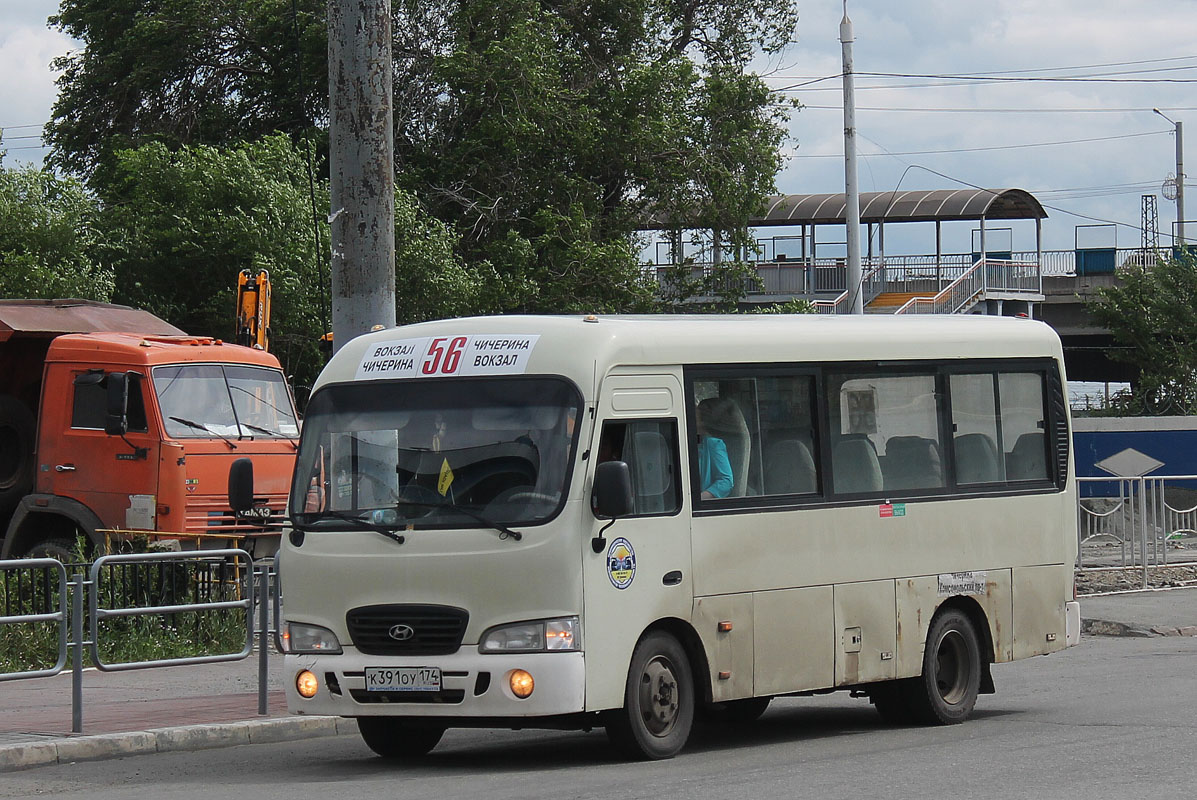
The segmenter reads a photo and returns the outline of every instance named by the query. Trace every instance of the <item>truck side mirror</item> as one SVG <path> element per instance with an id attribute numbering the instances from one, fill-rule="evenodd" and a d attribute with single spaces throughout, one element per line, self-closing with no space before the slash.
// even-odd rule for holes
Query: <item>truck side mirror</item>
<path id="1" fill-rule="evenodd" d="M 628 463 L 621 461 L 607 461 L 597 465 L 595 473 L 592 501 L 592 506 L 596 515 L 600 517 L 613 519 L 629 515 L 633 510 L 633 491 Z"/>
<path id="2" fill-rule="evenodd" d="M 230 468 L 228 484 L 228 499 L 230 507 L 237 512 L 246 512 L 254 506 L 254 490 L 253 461 L 248 458 L 239 458 L 234 460 Z"/>
<path id="3" fill-rule="evenodd" d="M 105 424 L 105 434 L 116 436 L 124 436 L 128 429 L 128 404 L 129 382 L 127 373 L 121 372 L 114 372 L 106 376 L 107 390 L 107 406 Z"/>

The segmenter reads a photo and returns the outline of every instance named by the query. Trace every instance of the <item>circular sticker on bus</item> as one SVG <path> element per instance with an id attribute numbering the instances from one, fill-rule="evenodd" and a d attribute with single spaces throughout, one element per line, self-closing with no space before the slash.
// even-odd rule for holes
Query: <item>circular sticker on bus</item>
<path id="1" fill-rule="evenodd" d="M 636 569 L 636 555 L 630 542 L 623 538 L 617 538 L 610 545 L 607 552 L 607 570 L 611 583 L 618 589 L 625 589 L 632 584 Z"/>

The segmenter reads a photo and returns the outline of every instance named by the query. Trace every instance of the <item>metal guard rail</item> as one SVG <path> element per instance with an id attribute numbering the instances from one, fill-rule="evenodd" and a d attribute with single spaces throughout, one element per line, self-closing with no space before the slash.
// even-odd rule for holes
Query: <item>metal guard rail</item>
<path id="1" fill-rule="evenodd" d="M 48 622 L 57 622 L 59 631 L 57 661 L 53 667 L 42 669 L 0 674 L 0 681 L 53 676 L 61 672 L 65 666 L 67 658 L 68 634 L 67 630 L 68 618 L 68 604 L 67 577 L 64 565 L 56 559 L 40 558 L 38 559 L 17 559 L 0 561 L 0 574 L 9 569 L 40 569 L 53 571 L 57 577 L 58 591 L 58 611 L 51 613 L 0 616 L 0 626 L 10 624 Z"/>
<path id="2" fill-rule="evenodd" d="M 254 629 L 252 609 L 253 601 L 253 561 L 248 552 L 240 549 L 116 555 L 102 556 L 93 563 L 90 572 L 90 581 L 93 591 L 89 593 L 90 628 L 88 647 L 93 662 L 101 671 L 118 671 L 169 666 L 224 662 L 244 659 L 252 652 Z M 247 618 L 245 644 L 240 652 L 218 655 L 185 657 L 132 662 L 104 663 L 99 652 L 98 631 L 100 621 L 109 618 L 139 616 L 156 616 L 171 613 L 234 609 L 245 608 Z M 102 608 L 99 603 L 100 572 L 109 563 L 188 562 L 228 559 L 242 559 L 245 566 L 241 600 L 161 606 Z"/>

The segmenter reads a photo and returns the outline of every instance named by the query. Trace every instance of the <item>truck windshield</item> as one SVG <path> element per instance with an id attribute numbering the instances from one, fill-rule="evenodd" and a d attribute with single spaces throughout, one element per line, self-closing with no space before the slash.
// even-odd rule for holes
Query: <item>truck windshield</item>
<path id="1" fill-rule="evenodd" d="M 524 377 L 402 381 L 330 385 L 313 395 L 308 406 L 291 495 L 291 516 L 303 528 L 355 529 L 346 517 L 390 528 L 475 528 L 542 523 L 557 514 L 567 492 L 571 459 L 577 445 L 581 398 L 573 385 L 561 379 Z"/>
<path id="2" fill-rule="evenodd" d="M 282 374 L 276 370 L 255 367 L 211 364 L 157 366 L 152 373 L 154 386 L 167 435 L 173 438 L 249 437 L 258 438 L 297 438 L 299 431 L 295 410 Z"/>

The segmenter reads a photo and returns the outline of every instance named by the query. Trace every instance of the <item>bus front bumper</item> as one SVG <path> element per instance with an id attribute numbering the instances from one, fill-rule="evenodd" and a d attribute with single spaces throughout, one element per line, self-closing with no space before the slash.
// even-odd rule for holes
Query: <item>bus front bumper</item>
<path id="1" fill-rule="evenodd" d="M 582 652 L 503 654 L 458 653 L 446 656 L 408 657 L 401 658 L 364 655 L 351 650 L 339 655 L 286 655 L 284 673 L 288 710 L 294 714 L 354 717 L 369 716 L 406 716 L 445 719 L 450 725 L 453 718 L 500 718 L 545 717 L 573 714 L 584 711 L 585 664 Z M 367 691 L 365 676 L 366 668 L 397 668 L 402 667 L 435 667 L 441 670 L 440 692 Z M 535 685 L 530 696 L 521 699 L 512 692 L 510 677 L 515 669 L 530 673 Z M 306 670 L 315 675 L 317 686 L 315 695 L 307 699 L 298 693 L 297 677 Z"/>

